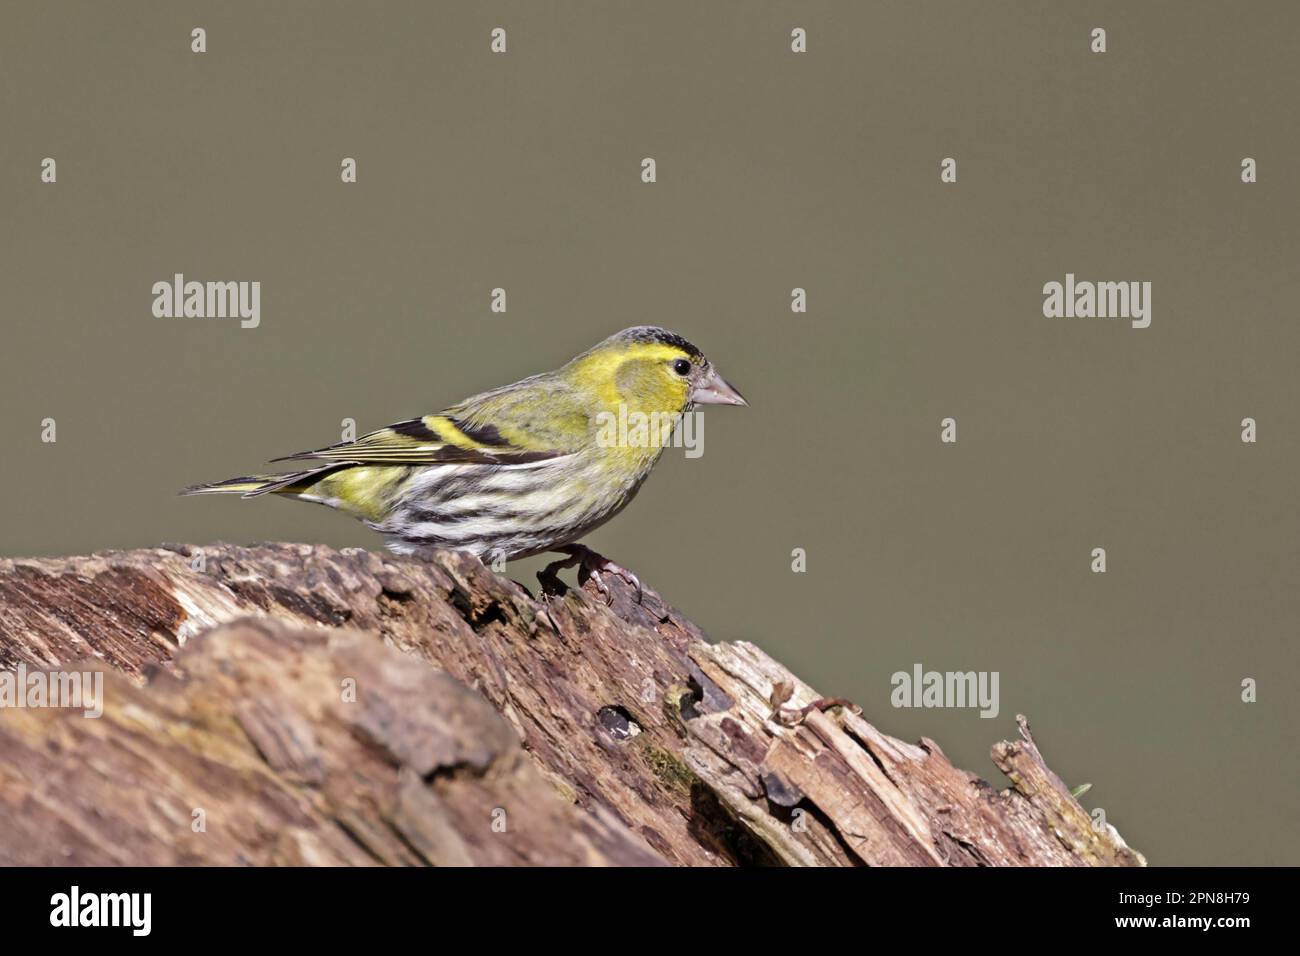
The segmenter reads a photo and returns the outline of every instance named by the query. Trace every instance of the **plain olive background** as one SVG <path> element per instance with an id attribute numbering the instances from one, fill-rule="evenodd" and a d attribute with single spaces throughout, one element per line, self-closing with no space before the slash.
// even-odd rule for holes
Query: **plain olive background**
<path id="1" fill-rule="evenodd" d="M 1297 4 L 842 2 L 464 3 L 11 3 L 0 14 L 0 274 L 3 285 L 1 554 L 48 555 L 185 542 L 291 540 L 380 547 L 379 539 L 344 517 L 296 501 L 176 498 L 182 485 L 257 471 L 267 458 L 337 441 L 344 417 L 366 431 L 550 367 L 629 324 L 662 323 L 695 341 L 751 401 L 750 409 L 708 409 L 702 459 L 667 454 L 635 503 L 588 542 L 631 567 L 718 639 L 755 641 L 825 693 L 851 697 L 889 734 L 937 739 L 954 762 L 1004 785 L 987 752 L 1026 713 L 1049 763 L 1155 864 L 1297 864 L 1298 407 Z M 1041 286 L 1070 272 L 1082 279 L 1152 281 L 1153 324 L 1043 318 Z M 151 285 L 178 272 L 197 280 L 261 280 L 262 323 L 153 318 Z M 1001 714 L 890 708 L 891 673 L 926 669 L 1000 671 Z M 508 29 L 508 54 L 488 51 L 495 26 Z M 507 289 L 508 313 L 489 312 L 489 291 Z M 208 53 L 189 52 L 193 27 L 207 28 Z M 1258 160 L 1259 183 L 1239 181 L 1244 156 Z M 791 314 L 793 287 L 808 289 L 809 312 Z M 342 157 L 358 160 L 359 182 L 340 182 Z M 957 159 L 958 183 L 940 183 L 940 160 Z M 938 440 L 945 416 L 958 420 L 958 444 Z M 1092 548 L 1107 548 L 1109 571 L 1090 573 Z M 1258 444 L 1239 440 L 1244 416 L 1258 420 Z M 794 26 L 808 30 L 808 53 L 789 51 Z M 45 156 L 57 159 L 58 184 L 39 182 Z M 1094 26 L 1108 30 L 1108 52 L 1089 52 Z M 658 183 L 639 181 L 644 156 L 657 159 Z M 1259 681 L 1258 703 L 1240 701 L 1245 677 Z M 57 419 L 57 443 L 40 442 L 43 418 Z M 807 549 L 807 573 L 791 573 L 793 548 Z M 509 569 L 531 587 L 536 560 Z"/>

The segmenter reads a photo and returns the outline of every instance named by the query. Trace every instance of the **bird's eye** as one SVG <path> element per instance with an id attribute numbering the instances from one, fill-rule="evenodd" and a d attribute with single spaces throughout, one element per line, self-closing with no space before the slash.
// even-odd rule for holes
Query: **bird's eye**
<path id="1" fill-rule="evenodd" d="M 687 359 L 679 359 L 673 362 L 673 368 L 676 373 L 682 376 L 686 376 L 690 372 L 691 364 Z"/>

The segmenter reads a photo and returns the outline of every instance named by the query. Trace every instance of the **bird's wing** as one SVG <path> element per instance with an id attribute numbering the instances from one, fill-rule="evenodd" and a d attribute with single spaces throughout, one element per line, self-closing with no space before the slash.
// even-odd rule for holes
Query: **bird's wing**
<path id="1" fill-rule="evenodd" d="M 279 461 L 311 459 L 385 465 L 429 465 L 451 463 L 494 465 L 524 464 L 556 458 L 578 451 L 588 434 L 588 417 L 575 396 L 556 386 L 529 386 L 529 380 L 469 399 L 439 414 L 405 420 L 367 434 L 355 440 L 275 459 Z"/>

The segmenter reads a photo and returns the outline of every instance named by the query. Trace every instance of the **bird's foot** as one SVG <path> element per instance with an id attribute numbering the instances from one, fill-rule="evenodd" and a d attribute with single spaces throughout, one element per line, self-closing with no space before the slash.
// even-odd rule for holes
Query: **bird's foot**
<path id="1" fill-rule="evenodd" d="M 558 574 L 562 570 L 572 567 L 580 562 L 578 556 L 570 556 L 547 564 L 537 575 L 544 596 L 554 595 L 562 592 L 565 587 Z"/>
<path id="2" fill-rule="evenodd" d="M 570 556 L 550 564 L 537 575 L 545 591 L 559 584 L 558 571 L 575 565 L 579 567 L 580 583 L 584 575 L 594 583 L 597 591 L 604 597 L 607 605 L 612 605 L 613 597 L 602 575 L 609 574 L 621 577 L 636 589 L 636 601 L 639 605 L 643 600 L 643 588 L 639 579 L 633 572 L 587 547 L 579 544 L 563 545 L 555 550 L 565 553 Z"/>

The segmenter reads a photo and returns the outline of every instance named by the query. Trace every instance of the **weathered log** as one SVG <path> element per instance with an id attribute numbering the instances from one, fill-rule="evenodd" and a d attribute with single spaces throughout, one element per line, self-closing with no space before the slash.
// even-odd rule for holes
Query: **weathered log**
<path id="1" fill-rule="evenodd" d="M 751 643 L 714 644 L 648 587 L 642 603 L 616 578 L 609 608 L 590 585 L 539 598 L 464 554 L 446 552 L 427 561 L 316 546 L 276 544 L 249 548 L 180 546 L 59 559 L 0 560 L 0 668 L 103 669 L 104 717 L 86 720 L 78 710 L 0 707 L 0 863 L 436 863 L 927 865 L 1142 865 L 1111 826 L 1098 828 L 1042 759 L 1021 717 L 1019 741 L 994 746 L 993 761 L 1012 783 L 1002 791 L 951 765 L 934 741 L 910 745 L 881 733 L 845 702 L 826 701 Z"/>

